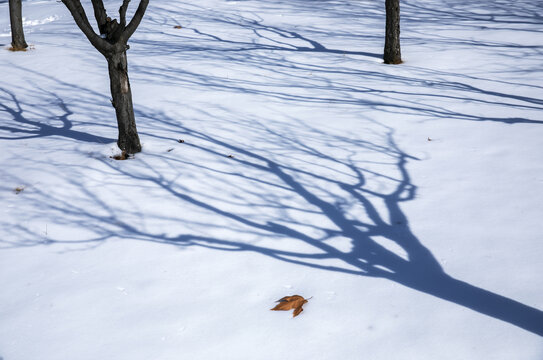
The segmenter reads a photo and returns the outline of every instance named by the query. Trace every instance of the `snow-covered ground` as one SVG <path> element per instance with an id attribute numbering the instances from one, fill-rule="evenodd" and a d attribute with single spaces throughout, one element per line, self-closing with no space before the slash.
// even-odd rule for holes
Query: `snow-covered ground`
<path id="1" fill-rule="evenodd" d="M 130 42 L 129 71 L 143 152 L 128 161 L 114 161 L 116 124 L 110 101 L 106 62 L 86 40 L 61 2 L 32 0 L 22 3 L 26 36 L 35 49 L 22 53 L 0 51 L 0 357 L 4 360 L 323 359 L 543 360 L 543 111 L 543 5 L 536 1 L 402 0 L 402 66 L 382 65 L 384 1 L 249 0 L 152 1 L 141 25 Z M 278 298 L 295 294 L 311 298 L 300 316 L 270 311 Z M 7 1 L 0 1 L 0 45 L 6 50 L 10 42 Z M 105 3 L 114 15 L 120 0 Z"/>

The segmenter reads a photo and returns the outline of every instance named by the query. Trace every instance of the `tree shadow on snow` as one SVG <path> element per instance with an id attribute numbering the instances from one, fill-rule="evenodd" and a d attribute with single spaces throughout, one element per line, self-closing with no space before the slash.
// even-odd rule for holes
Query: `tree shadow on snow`
<path id="1" fill-rule="evenodd" d="M 430 120 L 449 119 L 510 124 L 543 124 L 543 119 L 519 115 L 526 110 L 543 111 L 543 101 L 539 97 L 509 92 L 505 89 L 523 88 L 540 91 L 541 87 L 503 79 L 421 68 L 404 65 L 388 71 L 377 67 L 375 61 L 363 57 L 381 58 L 380 54 L 349 50 L 332 49 L 311 37 L 331 39 L 343 38 L 345 42 L 355 44 L 365 41 L 366 33 L 342 33 L 337 29 L 325 29 L 306 26 L 290 26 L 270 25 L 254 11 L 244 10 L 230 12 L 203 8 L 197 5 L 185 4 L 180 14 L 184 11 L 199 25 L 194 25 L 188 20 L 181 31 L 161 31 L 161 27 L 178 21 L 168 8 L 155 7 L 148 20 L 154 27 L 141 29 L 144 39 L 134 38 L 135 52 L 142 51 L 141 56 L 166 56 L 173 61 L 163 64 L 146 62 L 133 65 L 134 76 L 153 83 L 159 82 L 191 89 L 195 86 L 204 86 L 209 89 L 234 93 L 257 95 L 285 101 L 338 105 L 361 106 L 398 114 L 413 115 Z M 442 40 L 441 48 L 453 45 L 503 48 L 515 45 L 504 43 L 488 43 L 481 40 L 457 40 L 448 38 Z M 225 69 L 230 69 L 230 76 L 222 76 L 195 66 L 195 58 L 197 63 L 215 61 L 224 64 Z M 358 6 L 367 11 L 363 18 L 380 18 L 373 5 L 364 4 Z M 511 53 L 502 51 L 507 56 L 519 56 L 516 47 Z M 217 24 L 224 30 L 220 34 L 213 31 Z M 408 5 L 407 17 L 417 9 Z M 489 106 L 500 108 L 499 112 L 487 110 Z M 531 51 L 538 51 L 539 47 L 526 47 Z M 334 33 L 325 37 L 325 30 Z M 172 62 L 186 65 L 172 66 Z M 161 41 L 157 43 L 154 39 L 159 37 Z"/>
<path id="2" fill-rule="evenodd" d="M 121 179 L 129 180 L 132 186 L 156 193 L 155 202 L 172 201 L 176 206 L 168 216 L 154 211 L 152 207 L 142 212 L 140 204 L 124 205 L 88 189 L 80 179 L 90 176 L 77 176 L 77 170 L 64 180 L 79 189 L 78 195 L 56 196 L 37 189 L 36 198 L 50 222 L 65 223 L 92 231 L 95 235 L 79 241 L 64 241 L 48 235 L 47 244 L 99 244 L 114 238 L 147 241 L 184 247 L 197 246 L 227 252 L 252 252 L 281 261 L 322 270 L 385 279 L 498 319 L 539 335 L 543 335 L 543 312 L 537 309 L 454 278 L 447 274 L 429 249 L 425 247 L 412 231 L 401 204 L 415 199 L 417 189 L 407 170 L 408 163 L 417 159 L 402 151 L 394 140 L 392 129 L 377 125 L 380 131 L 370 131 L 364 136 L 334 135 L 304 123 L 294 125 L 305 130 L 303 136 L 282 128 L 275 129 L 255 119 L 241 120 L 232 127 L 242 127 L 266 141 L 261 145 L 272 144 L 283 153 L 247 146 L 183 126 L 163 113 L 147 112 L 139 109 L 137 117 L 155 122 L 155 126 L 176 129 L 178 135 L 188 140 L 171 153 L 144 154 L 127 163 L 121 163 L 102 158 L 97 159 L 97 171 L 108 173 L 108 185 L 113 193 L 126 188 Z M 142 224 L 154 221 L 164 222 L 198 230 L 173 234 L 149 230 Z M 43 243 L 30 230 L 18 227 L 19 237 L 29 240 L 4 244 L 8 246 L 31 246 Z M 333 239 L 347 239 L 351 245 L 349 251 L 334 246 Z M 182 148 L 188 149 L 209 161 L 190 161 Z M 224 236 L 201 233 L 202 226 L 224 232 Z M 193 187 L 184 180 L 195 173 L 199 183 Z M 294 251 L 291 243 L 299 243 L 312 250 Z M 182 214 L 198 213 L 201 222 L 187 218 Z M 341 145 L 341 155 L 328 155 L 327 150 L 338 150 Z M 267 239 L 265 246 L 255 239 Z M 206 223 L 206 214 L 215 223 Z M 228 159 L 225 154 L 236 154 Z"/>
<path id="3" fill-rule="evenodd" d="M 220 125 L 244 130 L 258 146 L 244 143 L 234 132 L 227 138 L 217 132 L 196 130 L 163 113 L 136 105 L 136 115 L 140 125 L 144 124 L 142 135 L 168 141 L 168 146 L 174 146 L 175 139 L 156 134 L 167 132 L 188 140 L 171 152 L 142 154 L 128 162 L 116 162 L 106 158 L 97 158 L 95 168 L 72 166 L 70 174 L 51 174 L 76 190 L 63 195 L 36 188 L 27 201 L 34 202 L 35 217 L 45 219 L 51 224 L 75 226 L 92 234 L 73 241 L 60 239 L 49 233 L 46 244 L 100 244 L 109 239 L 130 239 L 186 247 L 196 246 L 228 252 L 251 252 L 296 265 L 347 274 L 385 279 L 473 310 L 543 336 L 543 312 L 537 309 L 454 278 L 447 274 L 430 250 L 426 248 L 413 232 L 401 204 L 415 200 L 417 188 L 408 172 L 408 163 L 418 159 L 402 151 L 395 142 L 393 129 L 374 122 L 365 134 L 339 135 L 311 126 L 310 122 L 297 119 L 280 124 L 262 118 L 245 118 L 231 110 L 216 113 L 214 108 L 197 110 L 208 121 L 229 113 Z M 241 15 L 223 19 L 210 12 L 218 22 L 255 34 L 255 42 L 220 36 L 196 26 L 188 26 L 191 35 L 166 35 L 163 42 L 137 39 L 133 41 L 150 60 L 130 67 L 134 81 L 176 86 L 181 90 L 196 88 L 251 96 L 281 105 L 285 103 L 301 106 L 350 106 L 359 111 L 376 110 L 399 116 L 413 115 L 430 119 L 450 119 L 499 122 L 508 124 L 543 123 L 522 115 L 526 111 L 542 110 L 542 99 L 474 85 L 488 79 L 427 71 L 413 75 L 355 67 L 335 58 L 325 64 L 281 55 L 310 53 L 337 56 L 345 52 L 331 49 L 302 32 L 266 25 L 259 19 Z M 193 63 L 209 60 L 228 66 L 239 65 L 258 70 L 258 74 L 228 78 L 196 69 L 164 66 L 158 59 L 162 54 Z M 4 247 L 42 245 L 42 236 L 20 225 L 9 224 L 8 231 L 14 241 L 2 240 Z M 40 136 L 42 127 L 23 117 L 14 95 L 4 92 L 14 105 L 1 105 L 17 122 L 39 127 L 30 136 Z M 466 103 L 500 108 L 519 115 L 487 117 L 463 108 Z M 85 185 L 91 171 L 106 175 L 108 179 L 99 192 Z M 60 117 L 64 127 L 44 130 L 68 134 L 66 118 L 72 113 L 59 101 L 65 115 Z M 133 202 L 141 196 L 152 193 L 157 209 Z M 171 225 L 173 230 L 160 230 L 145 226 L 147 222 Z M 158 210 L 163 200 L 175 207 L 168 215 Z M 150 21 L 163 21 L 162 15 L 149 10 Z M 350 245 L 348 249 L 334 245 L 337 239 L 346 239 Z M 191 36 L 206 40 L 194 46 L 187 42 Z M 95 92 L 86 94 L 104 101 L 108 98 Z M 353 52 L 349 55 L 377 56 L 371 53 Z M 182 149 L 190 150 L 197 160 L 192 160 Z M 123 202 L 113 200 L 120 194 L 126 196 Z M 193 16 L 208 16 L 202 9 Z M 186 214 L 196 213 L 199 220 Z M 86 89 L 77 86 L 78 94 Z M 96 106 L 90 101 L 83 106 Z M 76 86 L 58 82 L 65 87 Z"/>
<path id="4" fill-rule="evenodd" d="M 51 105 L 24 104 L 10 91 L 0 87 L 0 111 L 9 114 L 11 119 L 8 121 L 0 123 L 0 139 L 5 140 L 16 140 L 36 138 L 52 136 L 60 136 L 78 141 L 98 143 L 113 143 L 115 140 L 79 131 L 73 129 L 73 122 L 68 119 L 73 114 L 63 100 L 57 95 L 51 92 L 42 90 L 42 93 L 46 96 L 45 101 L 54 103 L 61 112 L 61 115 L 55 114 L 55 110 L 51 110 Z M 4 132 L 21 135 L 7 136 L 3 135 Z M 33 120 L 36 118 L 40 120 Z"/>
<path id="5" fill-rule="evenodd" d="M 191 13 L 191 18 L 195 20 L 209 22 L 227 29 L 232 29 L 234 33 L 244 33 L 243 39 L 233 34 L 223 33 L 217 34 L 212 31 L 203 30 L 185 23 L 182 27 L 182 32 L 163 31 L 159 33 L 163 43 L 159 47 L 155 46 L 156 42 L 151 40 L 133 39 L 134 44 L 152 45 L 151 53 L 158 54 L 166 52 L 171 53 L 197 51 L 244 52 L 260 50 L 283 52 L 305 52 L 319 54 L 325 54 L 358 55 L 373 58 L 382 59 L 383 55 L 379 53 L 330 48 L 304 34 L 294 30 L 268 24 L 254 11 L 243 11 L 232 13 L 221 12 L 194 4 L 182 3 L 177 6 L 183 6 L 187 14 Z M 156 25 L 176 24 L 180 26 L 179 21 L 169 10 L 157 6 L 147 20 Z M 326 36 L 338 36 L 339 29 L 327 29 Z M 322 36 L 323 34 L 316 29 L 304 32 Z M 193 41 L 195 36 L 199 41 Z M 178 13 L 184 13 L 180 9 Z M 143 29 L 142 32 L 150 32 Z M 191 32 L 190 36 L 187 32 Z"/>

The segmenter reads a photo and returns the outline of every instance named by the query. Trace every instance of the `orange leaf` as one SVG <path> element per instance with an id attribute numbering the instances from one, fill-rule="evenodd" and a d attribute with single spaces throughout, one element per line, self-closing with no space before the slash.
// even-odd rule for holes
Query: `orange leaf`
<path id="1" fill-rule="evenodd" d="M 278 304 L 270 310 L 278 311 L 277 310 L 287 311 L 293 309 L 294 309 L 293 314 L 293 318 L 300 314 L 303 310 L 302 306 L 309 301 L 308 300 L 299 295 L 293 295 L 291 296 L 286 296 L 278 300 Z"/>

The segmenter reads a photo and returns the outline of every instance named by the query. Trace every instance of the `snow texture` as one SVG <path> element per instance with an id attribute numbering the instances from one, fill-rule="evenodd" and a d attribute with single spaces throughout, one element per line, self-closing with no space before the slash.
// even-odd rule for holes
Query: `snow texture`
<path id="1" fill-rule="evenodd" d="M 116 121 L 110 101 L 106 62 L 84 37 L 62 2 L 30 0 L 23 2 L 25 35 L 33 50 L 11 53 L 7 0 L 0 3 L 0 99 L 0 357 L 4 360 L 133 360 L 204 359 L 543 360 L 543 158 L 543 7 L 541 1 L 402 0 L 402 65 L 383 65 L 381 58 L 384 40 L 384 1 L 239 0 L 151 1 L 143 21 L 129 43 L 129 72 L 143 151 L 127 161 L 115 161 Z M 269 311 L 277 299 L 293 293 L 312 298 L 295 320 L 290 313 Z M 121 1 L 105 1 L 113 18 Z M 90 2 L 83 2 L 91 19 Z"/>

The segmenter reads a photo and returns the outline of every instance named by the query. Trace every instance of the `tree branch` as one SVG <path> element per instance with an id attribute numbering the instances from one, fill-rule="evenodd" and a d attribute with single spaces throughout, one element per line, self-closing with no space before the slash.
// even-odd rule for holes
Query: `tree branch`
<path id="1" fill-rule="evenodd" d="M 112 45 L 110 44 L 95 33 L 91 26 L 83 8 L 79 0 L 62 0 L 72 15 L 77 25 L 96 49 L 103 54 L 111 49 Z"/>
<path id="2" fill-rule="evenodd" d="M 106 30 L 107 14 L 102 0 L 92 0 L 92 3 L 94 11 L 94 15 L 98 25 L 99 29 L 101 35 L 105 34 Z"/>
<path id="3" fill-rule="evenodd" d="M 121 25 L 123 29 L 126 25 L 126 14 L 130 0 L 123 0 L 123 3 L 119 9 L 120 19 L 120 25 Z"/>
<path id="4" fill-rule="evenodd" d="M 148 4 L 150 0 L 141 0 L 135 14 L 130 22 L 126 27 L 122 35 L 120 40 L 126 43 L 135 31 L 139 25 L 142 19 Z M 123 4 L 124 6 L 124 1 Z"/>

